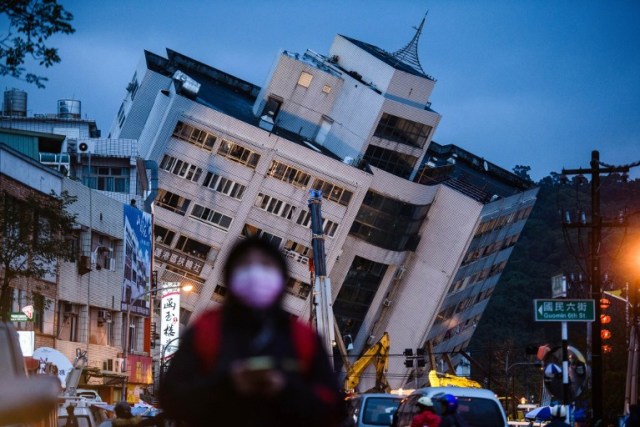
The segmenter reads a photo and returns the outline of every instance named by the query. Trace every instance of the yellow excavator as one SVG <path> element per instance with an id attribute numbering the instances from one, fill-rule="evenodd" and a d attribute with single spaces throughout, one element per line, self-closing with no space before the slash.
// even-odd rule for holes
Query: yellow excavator
<path id="1" fill-rule="evenodd" d="M 360 382 L 360 378 L 364 372 L 370 365 L 374 364 L 376 371 L 376 383 L 374 387 L 365 392 L 390 392 L 391 389 L 386 378 L 386 373 L 388 369 L 388 365 L 390 344 L 389 336 L 386 331 L 377 343 L 371 347 L 356 361 L 352 365 L 348 367 L 347 373 L 344 384 L 344 391 L 350 393 L 355 392 Z"/>
<path id="2" fill-rule="evenodd" d="M 482 385 L 477 382 L 467 378 L 454 375 L 446 373 L 439 373 L 434 370 L 430 370 L 428 375 L 429 381 L 431 387 L 455 387 L 478 388 L 483 388 Z"/>

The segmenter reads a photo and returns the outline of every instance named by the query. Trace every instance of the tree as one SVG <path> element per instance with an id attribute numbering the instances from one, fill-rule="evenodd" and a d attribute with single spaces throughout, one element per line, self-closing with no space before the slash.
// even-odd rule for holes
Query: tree
<path id="1" fill-rule="evenodd" d="M 528 182 L 533 182 L 533 181 L 528 173 L 532 170 L 530 166 L 522 165 L 516 165 L 513 169 L 514 174 L 524 180 Z"/>
<path id="2" fill-rule="evenodd" d="M 9 21 L 9 28 L 5 36 L 0 38 L 0 76 L 10 76 L 34 84 L 40 88 L 44 88 L 47 78 L 33 73 L 26 72 L 25 61 L 30 58 L 47 68 L 61 61 L 58 49 L 46 44 L 48 39 L 55 34 L 70 34 L 76 32 L 70 23 L 74 16 L 54 0 L 3 0 L 0 4 L 0 14 L 5 14 Z"/>
<path id="3" fill-rule="evenodd" d="M 11 285 L 14 280 L 21 278 L 41 278 L 56 268 L 59 261 L 73 261 L 75 253 L 72 247 L 66 239 L 75 224 L 76 216 L 69 213 L 66 208 L 77 200 L 64 191 L 59 197 L 52 193 L 49 197 L 42 195 L 32 194 L 20 200 L 4 190 L 0 195 L 0 270 L 2 277 L 0 288 L 0 320 L 8 321 L 12 300 Z"/>

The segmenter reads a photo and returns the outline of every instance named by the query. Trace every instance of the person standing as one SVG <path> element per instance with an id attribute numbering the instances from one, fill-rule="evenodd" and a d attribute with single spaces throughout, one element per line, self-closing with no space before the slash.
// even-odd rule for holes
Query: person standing
<path id="1" fill-rule="evenodd" d="M 418 400 L 416 404 L 418 408 L 419 413 L 414 416 L 412 420 L 411 427 L 439 427 L 441 424 L 441 418 L 435 413 L 434 404 L 431 398 L 426 396 L 421 396 Z"/>
<path id="2" fill-rule="evenodd" d="M 318 336 L 308 325 L 294 319 L 282 307 L 288 270 L 286 260 L 279 249 L 266 240 L 253 237 L 241 241 L 231 250 L 223 268 L 224 281 L 229 291 L 221 310 L 209 310 L 195 320 L 181 337 L 180 345 L 166 374 L 161 381 L 160 401 L 167 418 L 182 422 L 189 426 L 229 425 L 240 426 L 293 426 L 328 427 L 340 424 L 344 415 L 344 401 L 338 390 L 338 383 L 326 353 Z"/>

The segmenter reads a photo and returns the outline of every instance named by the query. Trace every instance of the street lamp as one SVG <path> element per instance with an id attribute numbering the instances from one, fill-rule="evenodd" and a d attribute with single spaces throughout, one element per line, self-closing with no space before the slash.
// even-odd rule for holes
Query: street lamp
<path id="1" fill-rule="evenodd" d="M 131 307 L 144 296 L 154 294 L 160 291 L 175 289 L 179 289 L 187 293 L 193 290 L 193 284 L 186 284 L 184 285 L 178 284 L 162 287 L 149 289 L 132 299 L 130 295 L 128 302 L 126 316 L 124 343 L 123 349 L 124 369 L 128 373 L 128 359 L 130 343 L 130 323 Z M 128 378 L 123 382 L 122 397 L 126 402 L 126 391 Z M 150 316 L 153 317 L 153 307 L 151 307 Z"/>

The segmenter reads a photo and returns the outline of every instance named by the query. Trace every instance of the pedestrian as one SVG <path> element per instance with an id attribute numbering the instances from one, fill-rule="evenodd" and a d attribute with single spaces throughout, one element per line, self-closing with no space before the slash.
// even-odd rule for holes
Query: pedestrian
<path id="1" fill-rule="evenodd" d="M 160 386 L 160 401 L 167 418 L 183 422 L 189 426 L 229 425 L 238 426 L 308 426 L 327 427 L 337 425 L 342 421 L 344 401 L 338 390 L 338 384 L 325 350 L 317 334 L 306 324 L 296 320 L 282 308 L 288 274 L 286 259 L 276 246 L 265 240 L 253 237 L 241 241 L 233 247 L 223 267 L 224 283 L 229 290 L 222 308 L 205 312 L 181 335 L 179 347 Z"/>
<path id="2" fill-rule="evenodd" d="M 551 422 L 545 426 L 548 427 L 570 427 L 570 425 L 565 422 L 566 416 L 567 415 L 566 406 L 558 404 L 551 407 L 550 409 L 551 417 Z"/>
<path id="3" fill-rule="evenodd" d="M 441 416 L 441 420 L 440 427 L 467 427 L 466 423 L 458 413 L 457 411 L 458 407 L 458 402 L 456 397 L 450 394 L 443 394 L 436 397 L 440 405 L 441 410 L 440 414 Z"/>
<path id="4" fill-rule="evenodd" d="M 416 404 L 418 408 L 419 413 L 414 416 L 412 420 L 411 427 L 439 427 L 441 424 L 441 417 L 436 414 L 435 411 L 434 404 L 431 398 L 426 396 L 421 396 L 418 400 Z"/>

